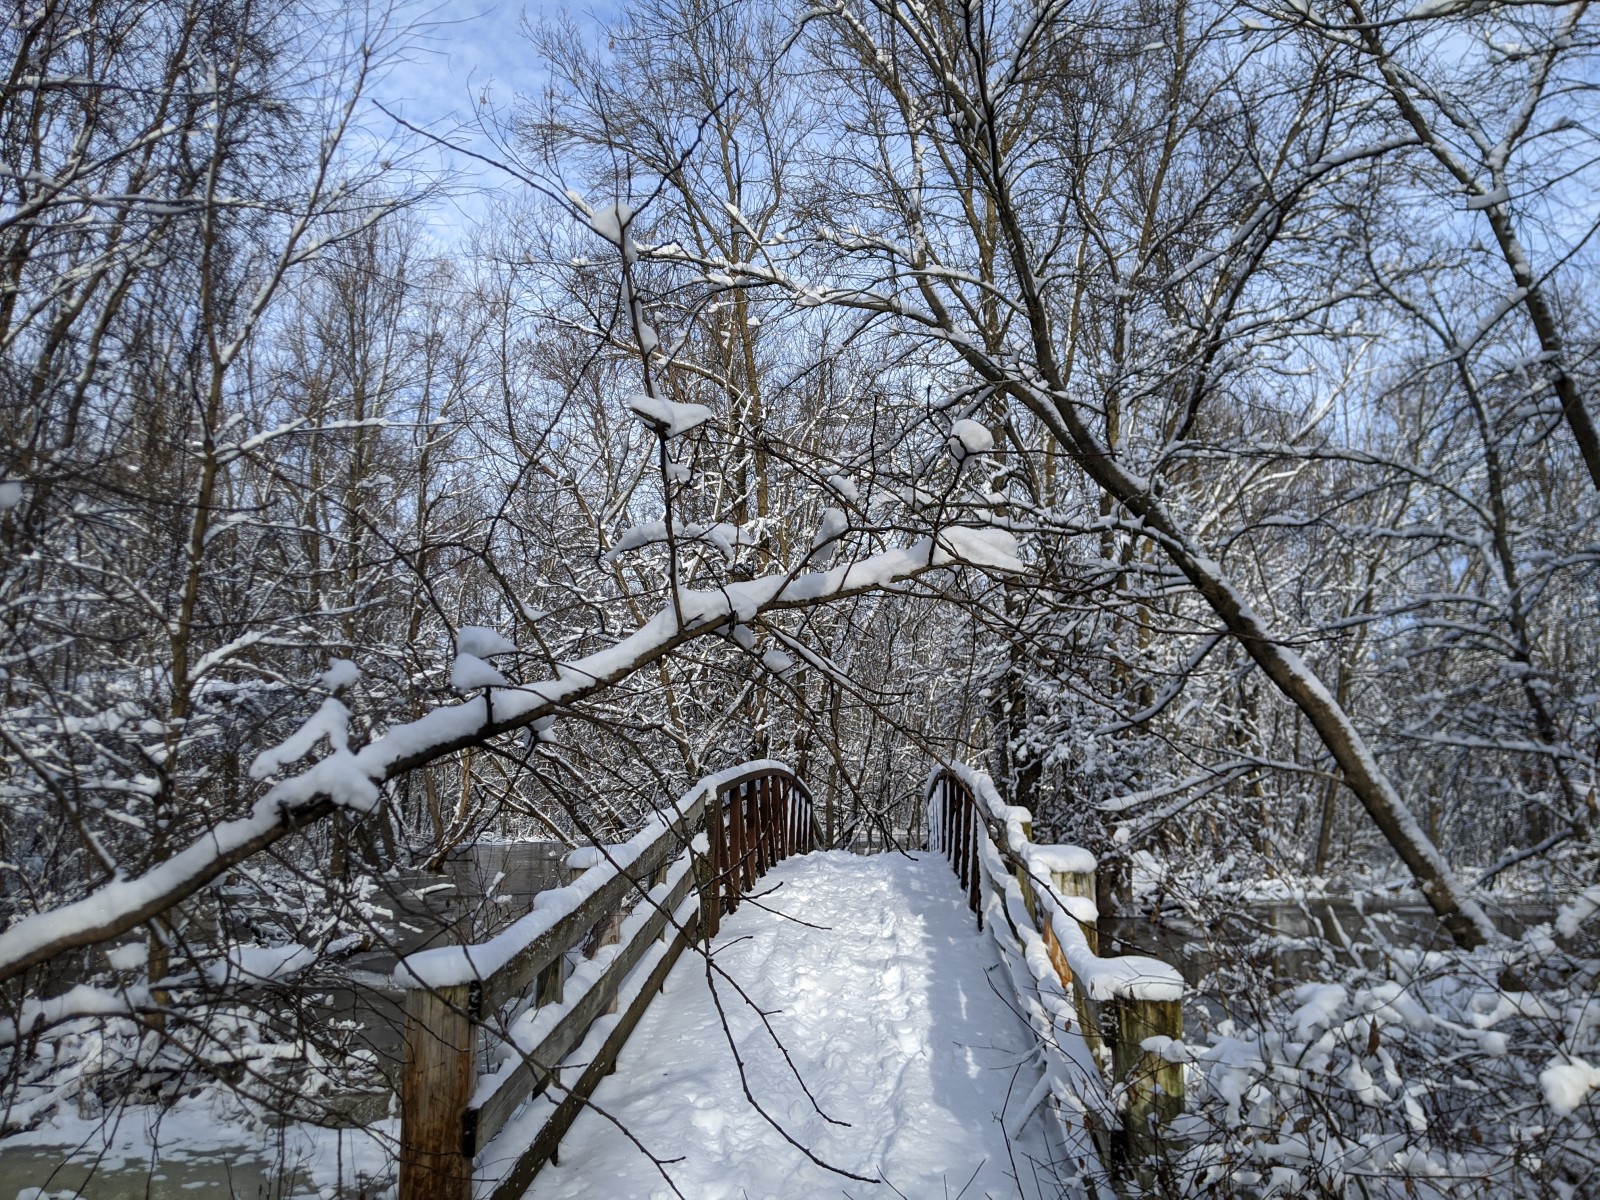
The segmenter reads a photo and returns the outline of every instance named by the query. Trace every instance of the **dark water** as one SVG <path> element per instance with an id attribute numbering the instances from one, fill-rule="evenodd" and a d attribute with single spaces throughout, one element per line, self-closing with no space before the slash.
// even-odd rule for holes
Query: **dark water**
<path id="1" fill-rule="evenodd" d="M 42 1189 L 49 1197 L 80 1196 L 93 1200 L 217 1200 L 237 1198 L 241 1200 L 276 1200 L 316 1193 L 310 1183 L 293 1170 L 286 1170 L 262 1154 L 258 1159 L 251 1147 L 219 1148 L 221 1154 L 179 1159 L 166 1155 L 156 1164 L 127 1165 L 121 1160 L 98 1164 L 91 1161 L 63 1161 L 63 1149 L 0 1146 L 0 1198 L 10 1200 L 29 1189 Z"/>
<path id="2" fill-rule="evenodd" d="M 447 861 L 441 874 L 412 873 L 380 881 L 373 903 L 391 914 L 368 929 L 365 945 L 329 968 L 290 983 L 273 1001 L 286 1031 L 292 1023 L 310 1032 L 330 1058 L 364 1051 L 376 1057 L 379 1077 L 369 1089 L 319 1097 L 311 1111 L 318 1123 L 359 1128 L 388 1116 L 401 1053 L 404 993 L 393 984 L 392 973 L 400 957 L 427 946 L 487 938 L 528 912 L 537 893 L 559 883 L 566 848 L 554 842 L 472 845 Z M 219 1125 L 202 1150 L 182 1139 L 161 1138 L 165 1148 L 153 1164 L 137 1133 L 103 1135 L 74 1125 L 82 1145 L 19 1145 L 19 1139 L 0 1140 L 0 1200 L 11 1200 L 26 1189 L 43 1188 L 51 1195 L 80 1195 L 92 1200 L 246 1197 L 270 1200 L 317 1193 L 304 1173 L 274 1157 L 275 1137 Z M 96 1157 L 90 1147 L 108 1143 L 117 1147 Z"/>

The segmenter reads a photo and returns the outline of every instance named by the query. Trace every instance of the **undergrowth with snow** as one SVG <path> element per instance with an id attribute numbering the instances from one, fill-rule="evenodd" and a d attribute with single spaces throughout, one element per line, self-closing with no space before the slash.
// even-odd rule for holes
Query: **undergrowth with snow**
<path id="1" fill-rule="evenodd" d="M 1473 952 L 1417 948 L 1388 941 L 1379 920 L 1326 940 L 1258 936 L 1227 946 L 1213 940 L 1216 965 L 1199 989 L 1201 1014 L 1191 1014 L 1187 1041 L 1163 1049 L 1188 1065 L 1189 1108 L 1154 1169 L 1166 1195 L 1200 1197 L 1317 1197 L 1452 1200 L 1484 1196 L 1579 1200 L 1600 1186 L 1600 931 L 1591 919 L 1580 928 L 1572 920 L 1582 900 L 1549 924 L 1536 925 L 1519 938 Z"/>

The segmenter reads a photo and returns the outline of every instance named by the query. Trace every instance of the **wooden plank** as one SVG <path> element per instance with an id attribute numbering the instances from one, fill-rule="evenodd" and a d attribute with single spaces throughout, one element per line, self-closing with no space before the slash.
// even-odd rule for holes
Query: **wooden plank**
<path id="1" fill-rule="evenodd" d="M 604 883 L 572 912 L 554 922 L 546 932 L 533 940 L 513 957 L 506 965 L 483 981 L 483 1010 L 490 1013 L 509 1000 L 520 997 L 539 974 L 571 947 L 577 944 L 600 919 L 618 905 L 625 895 L 650 878 L 664 863 L 677 856 L 692 835 L 703 811 L 704 796 L 692 804 L 683 817 L 668 828 L 640 855 L 628 873 L 618 873 Z"/>
<path id="2" fill-rule="evenodd" d="M 556 957 L 537 977 L 535 985 L 536 1005 L 540 1007 L 562 1003 L 564 998 L 564 985 L 566 974 L 566 965 L 565 954 Z"/>
<path id="3" fill-rule="evenodd" d="M 941 831 L 941 850 L 947 861 L 954 867 L 955 861 L 955 849 L 953 844 L 954 822 L 951 785 L 948 777 L 941 777 L 939 784 L 940 789 Z"/>
<path id="4" fill-rule="evenodd" d="M 971 821 L 967 797 L 964 789 L 957 793 L 955 835 L 956 853 L 955 866 L 959 880 L 964 892 L 968 885 L 968 868 L 970 860 L 970 849 Z"/>
<path id="5" fill-rule="evenodd" d="M 751 886 L 758 882 L 765 870 L 764 827 L 762 799 L 763 780 L 755 780 L 749 787 L 747 799 L 747 813 L 750 859 L 750 873 L 753 878 Z"/>
<path id="6" fill-rule="evenodd" d="M 773 776 L 773 862 L 782 862 L 788 856 L 784 847 L 789 840 L 784 834 L 784 817 L 789 811 L 789 803 L 784 796 L 785 785 L 782 776 Z"/>
<path id="7" fill-rule="evenodd" d="M 958 845 L 962 839 L 962 822 L 955 820 L 955 790 L 953 786 L 946 798 L 946 807 L 950 815 L 950 839 L 943 854 L 950 860 L 950 869 L 958 875 L 962 874 L 962 846 Z"/>
<path id="8" fill-rule="evenodd" d="M 524 1101 L 543 1092 L 549 1082 L 547 1066 L 560 1062 L 580 1043 L 595 1019 L 612 1009 L 621 984 L 662 932 L 671 929 L 670 914 L 675 913 L 697 882 L 693 871 L 686 871 L 668 895 L 589 988 L 507 1078 L 476 1111 L 474 1153 L 489 1142 Z"/>
<path id="9" fill-rule="evenodd" d="M 955 795 L 955 846 L 962 859 L 959 870 L 962 877 L 962 888 L 969 888 L 971 877 L 971 866 L 973 866 L 973 800 L 963 786 Z"/>
<path id="10" fill-rule="evenodd" d="M 561 1004 L 564 1000 L 565 990 L 564 986 L 568 968 L 566 953 L 561 953 L 537 975 L 534 985 L 535 1005 L 541 1007 Z M 570 868 L 563 862 L 559 872 L 560 886 L 565 886 L 576 880 L 584 872 Z"/>
<path id="11" fill-rule="evenodd" d="M 957 844 L 957 824 L 954 813 L 955 799 L 954 793 L 946 779 L 946 787 L 945 806 L 948 825 L 945 851 L 946 857 L 953 871 L 959 872 L 959 857 Z"/>
<path id="12" fill-rule="evenodd" d="M 758 881 L 771 866 L 768 842 L 769 827 L 767 797 L 771 777 L 766 777 L 753 782 L 750 798 L 753 835 L 753 872 Z"/>
<path id="13" fill-rule="evenodd" d="M 725 890 L 724 877 L 728 855 L 725 839 L 726 835 L 720 794 L 707 807 L 706 827 L 708 846 L 708 872 L 704 882 L 707 894 L 703 909 L 708 935 L 714 937 L 719 929 L 722 906 L 722 895 Z"/>
<path id="14" fill-rule="evenodd" d="M 778 861 L 776 789 L 777 785 L 776 777 L 768 776 L 761 784 L 766 869 L 770 870 Z"/>
<path id="15" fill-rule="evenodd" d="M 759 853 L 758 848 L 760 832 L 757 810 L 758 781 L 752 781 L 744 787 L 742 804 L 745 823 L 746 844 L 743 862 L 744 870 L 743 885 L 746 890 L 753 889 L 759 877 L 758 870 Z"/>
<path id="16" fill-rule="evenodd" d="M 780 858 L 785 859 L 794 853 L 792 833 L 792 814 L 795 807 L 795 797 L 787 779 L 782 779 L 780 790 L 780 825 L 781 831 Z"/>
<path id="17" fill-rule="evenodd" d="M 975 819 L 972 824 L 970 876 L 969 891 L 969 907 L 977 915 L 980 929 L 983 922 L 983 912 L 980 887 L 983 870 L 982 853 L 984 836 Z"/>
<path id="18" fill-rule="evenodd" d="M 742 787 L 730 789 L 728 812 L 730 827 L 730 872 L 728 881 L 729 913 L 737 910 L 745 884 L 743 876 L 746 848 L 746 833 L 742 797 Z"/>
<path id="19" fill-rule="evenodd" d="M 671 944 L 605 1040 L 592 1062 L 586 1067 L 515 1165 L 491 1193 L 491 1200 L 519 1200 L 543 1165 L 553 1157 L 565 1132 L 583 1109 L 601 1079 L 612 1070 L 623 1046 L 686 946 L 698 938 L 698 930 L 692 927 L 682 932 Z"/>
<path id="20" fill-rule="evenodd" d="M 401 1090 L 402 1114 L 398 1194 L 401 1200 L 470 1200 L 472 1189 L 472 1149 L 467 1143 L 464 1116 L 475 1081 L 471 988 L 468 984 L 434 990 L 418 988 L 407 993 Z"/>
<path id="21" fill-rule="evenodd" d="M 770 806 L 770 818 L 773 823 L 773 862 L 784 862 L 784 845 L 789 839 L 784 832 L 784 819 L 789 811 L 789 806 L 784 800 L 784 778 L 779 774 L 773 777 L 773 799 Z"/>
<path id="22" fill-rule="evenodd" d="M 664 864 L 651 879 L 650 887 L 652 891 L 659 887 L 663 887 L 668 881 L 670 870 L 670 864 Z M 665 928 L 658 935 L 659 940 L 666 941 Z M 693 870 L 689 873 L 693 876 Z"/>
<path id="23" fill-rule="evenodd" d="M 739 808 L 743 841 L 736 879 L 741 892 L 752 889 L 755 880 L 754 865 L 754 845 L 756 833 L 751 804 L 754 792 L 754 781 L 742 787 L 735 800 Z"/>
<path id="24" fill-rule="evenodd" d="M 776 862 L 774 791 L 774 778 L 769 776 L 758 783 L 758 801 L 761 811 L 762 874 L 769 872 Z"/>
<path id="25" fill-rule="evenodd" d="M 621 900 L 594 927 L 584 947 L 583 954 L 586 959 L 593 959 L 602 948 L 616 943 L 620 935 L 620 928 L 623 916 L 623 905 Z M 615 1012 L 615 1000 L 604 1011 L 608 1014 Z"/>

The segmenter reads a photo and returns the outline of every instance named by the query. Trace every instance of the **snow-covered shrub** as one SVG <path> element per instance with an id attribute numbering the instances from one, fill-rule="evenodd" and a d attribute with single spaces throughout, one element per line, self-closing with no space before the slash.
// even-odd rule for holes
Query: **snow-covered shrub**
<path id="1" fill-rule="evenodd" d="M 1159 1169 L 1169 1194 L 1199 1197 L 1457 1198 L 1487 1196 L 1571 1199 L 1595 1195 L 1600 1182 L 1600 943 L 1593 926 L 1576 929 L 1568 909 L 1556 920 L 1497 947 L 1471 952 L 1409 948 L 1387 942 L 1379 920 L 1368 920 L 1360 939 L 1321 943 L 1307 963 L 1305 941 L 1287 980 L 1263 951 L 1283 950 L 1282 939 L 1260 938 L 1225 952 L 1199 991 L 1205 1015 L 1190 1015 L 1191 1036 L 1171 1053 L 1188 1062 L 1189 1108 Z"/>

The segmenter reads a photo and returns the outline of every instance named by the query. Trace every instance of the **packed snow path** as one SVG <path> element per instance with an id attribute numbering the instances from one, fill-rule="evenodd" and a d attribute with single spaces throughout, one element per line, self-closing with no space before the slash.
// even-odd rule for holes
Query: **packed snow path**
<path id="1" fill-rule="evenodd" d="M 936 855 L 827 853 L 794 857 L 775 867 L 723 926 L 712 948 L 717 973 L 709 985 L 705 957 L 687 952 L 667 979 L 666 993 L 647 1010 L 619 1061 L 562 1142 L 559 1165 L 546 1166 L 528 1194 L 531 1200 L 654 1200 L 679 1194 L 687 1200 L 787 1200 L 1058 1196 L 1037 1116 L 1020 1122 L 1022 1106 L 1038 1079 L 1028 1029 L 1002 999 L 1008 989 L 991 938 L 978 930 L 947 864 Z M 823 1161 L 876 1182 L 860 1182 L 815 1165 L 759 1114 L 743 1094 L 723 1015 L 756 1102 L 797 1142 Z M 774 1033 L 827 1117 L 818 1114 L 774 1042 Z M 753 1005 L 768 1014 L 769 1035 Z"/>

